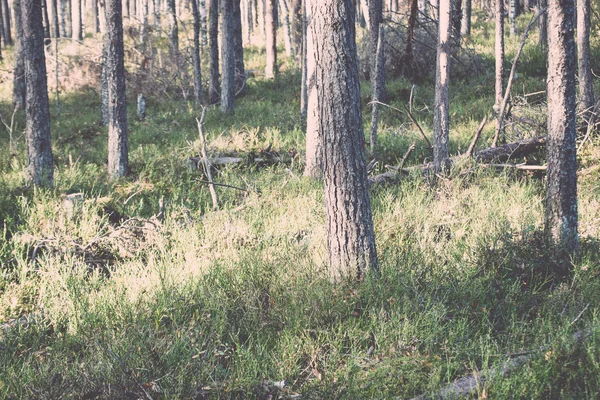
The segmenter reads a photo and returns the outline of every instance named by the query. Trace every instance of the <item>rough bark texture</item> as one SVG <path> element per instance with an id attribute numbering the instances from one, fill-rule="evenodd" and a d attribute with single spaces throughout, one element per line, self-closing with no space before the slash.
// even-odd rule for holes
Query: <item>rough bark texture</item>
<path id="1" fill-rule="evenodd" d="M 124 55 L 122 13 L 122 0 L 106 0 L 107 33 L 107 72 L 109 105 L 108 144 L 108 171 L 110 176 L 114 178 L 124 176 L 128 171 L 127 115 L 126 110 Z"/>
<path id="2" fill-rule="evenodd" d="M 274 78 L 277 74 L 277 52 L 276 41 L 277 19 L 277 0 L 266 0 L 266 12 L 265 16 L 266 26 L 266 59 L 265 76 L 268 80 Z"/>
<path id="3" fill-rule="evenodd" d="M 376 153 L 379 110 L 379 104 L 377 104 L 383 100 L 378 97 L 381 92 L 381 88 L 384 84 L 383 77 L 384 75 L 382 71 L 384 68 L 384 28 L 381 23 L 379 27 L 378 43 L 375 57 L 376 59 L 376 66 L 375 71 L 377 79 L 375 80 L 373 89 L 372 90 L 372 98 L 373 106 L 370 135 L 370 148 L 371 156 L 374 157 Z"/>
<path id="4" fill-rule="evenodd" d="M 461 29 L 461 35 L 464 36 L 469 36 L 471 32 L 471 27 L 472 5 L 472 0 L 464 0 L 462 20 Z"/>
<path id="5" fill-rule="evenodd" d="M 449 137 L 449 63 L 451 24 L 451 0 L 440 0 L 439 13 L 439 33 L 437 51 L 436 76 L 434 123 L 434 135 L 433 139 L 434 161 L 437 171 L 442 170 L 449 155 L 448 145 Z"/>
<path id="6" fill-rule="evenodd" d="M 14 69 L 13 92 L 13 106 L 22 109 L 25 105 L 26 94 L 25 77 L 25 73 L 23 41 L 23 31 L 21 13 L 21 4 L 30 0 L 14 0 L 13 6 L 15 19 L 15 29 L 16 39 L 14 49 Z"/>
<path id="7" fill-rule="evenodd" d="M 315 71 L 319 101 L 319 131 L 323 133 L 323 170 L 326 213 L 326 225 L 330 278 L 335 281 L 364 276 L 368 270 L 377 271 L 377 259 L 367 179 L 360 99 L 358 65 L 355 37 L 355 9 L 352 0 L 308 0 L 312 19 L 310 27 L 314 39 L 314 56 L 316 63 Z"/>
<path id="8" fill-rule="evenodd" d="M 209 70 L 210 68 L 209 87 L 209 96 L 211 104 L 219 101 L 220 96 L 219 91 L 220 91 L 219 80 L 219 47 L 218 40 L 219 18 L 219 0 L 209 0 L 208 34 L 210 53 Z"/>
<path id="9" fill-rule="evenodd" d="M 504 95 L 504 59 L 505 55 L 504 48 L 504 0 L 496 0 L 495 21 L 495 99 L 494 110 L 499 111 Z"/>
<path id="10" fill-rule="evenodd" d="M 590 0 L 577 0 L 577 37 L 578 71 L 580 99 L 581 103 L 580 105 L 586 124 L 593 117 L 592 113 L 594 104 L 593 81 L 590 62 Z"/>
<path id="11" fill-rule="evenodd" d="M 221 111 L 224 113 L 232 113 L 234 110 L 235 84 L 235 56 L 233 30 L 233 0 L 220 0 L 221 10 L 221 51 L 222 73 L 221 102 Z"/>
<path id="12" fill-rule="evenodd" d="M 575 7 L 574 0 L 557 0 L 549 2 L 548 15 L 549 22 L 548 37 L 548 77 L 547 82 L 548 109 L 547 180 L 545 232 L 548 243 L 558 249 L 560 254 L 573 254 L 578 246 L 577 181 L 576 166 L 576 123 L 575 62 L 574 19 Z"/>
<path id="13" fill-rule="evenodd" d="M 58 0 L 48 0 L 51 6 L 51 12 L 50 17 L 52 21 L 52 27 L 51 36 L 57 38 L 61 37 L 60 36 L 60 24 L 59 19 L 58 4 Z"/>
<path id="14" fill-rule="evenodd" d="M 72 0 L 72 27 L 73 25 L 72 34 L 72 39 L 80 41 L 84 40 L 83 39 L 83 32 L 82 9 L 82 0 Z"/>
<path id="15" fill-rule="evenodd" d="M 3 14 L 4 43 L 7 45 L 12 45 L 13 43 L 11 28 L 10 8 L 7 0 L 2 0 Z M 17 18 L 17 14 L 15 12 L 15 19 Z"/>
<path id="16" fill-rule="evenodd" d="M 302 53 L 303 39 L 303 0 L 292 0 L 291 11 L 291 24 L 292 38 L 294 54 L 296 58 L 300 57 Z"/>
<path id="17" fill-rule="evenodd" d="M 386 102 L 385 83 L 377 86 L 377 82 L 385 82 L 385 76 L 384 78 L 385 69 L 383 68 L 377 69 L 376 61 L 379 32 L 379 27 L 382 22 L 382 0 L 370 0 L 368 5 L 369 23 L 369 42 L 370 78 L 371 88 L 372 92 L 377 89 L 377 93 L 372 93 L 372 98 L 376 98 L 383 102 Z"/>
<path id="18" fill-rule="evenodd" d="M 192 5 L 193 25 L 194 32 L 193 37 L 194 49 L 193 47 L 192 59 L 194 78 L 194 98 L 198 104 L 202 104 L 202 87 L 201 64 L 200 53 L 201 49 L 200 47 L 201 25 L 200 14 L 198 4 L 198 0 L 191 0 Z"/>
<path id="19" fill-rule="evenodd" d="M 26 0 L 21 2 L 21 11 L 22 35 L 18 38 L 22 40 L 26 78 L 27 102 L 26 106 L 27 170 L 28 180 L 37 186 L 48 186 L 52 184 L 53 178 L 53 162 L 51 145 L 50 128 L 49 101 L 47 91 L 47 84 L 44 45 L 44 38 L 41 0 Z"/>
<path id="20" fill-rule="evenodd" d="M 236 92 L 244 86 L 246 77 L 244 61 L 243 56 L 244 56 L 243 41 L 241 11 L 240 0 L 233 0 L 234 9 L 233 10 L 233 36 L 234 46 L 235 68 L 235 82 Z"/>
<path id="21" fill-rule="evenodd" d="M 539 43 L 540 47 L 545 48 L 547 47 L 548 39 L 547 22 L 547 18 L 548 14 L 546 10 L 547 4 L 547 0 L 538 0 L 538 12 L 542 13 L 539 18 Z"/>
<path id="22" fill-rule="evenodd" d="M 322 177 L 322 137 L 320 133 L 320 127 L 318 107 L 319 100 L 317 91 L 316 74 L 316 59 L 313 23 L 313 13 L 314 9 L 309 8 L 311 0 L 305 0 L 305 30 L 304 79 L 306 102 L 306 164 L 304 174 L 306 176 L 317 179 Z"/>
<path id="23" fill-rule="evenodd" d="M 167 12 L 169 29 L 170 51 L 170 55 L 173 60 L 179 65 L 179 38 L 177 16 L 176 4 L 175 0 L 167 0 Z"/>

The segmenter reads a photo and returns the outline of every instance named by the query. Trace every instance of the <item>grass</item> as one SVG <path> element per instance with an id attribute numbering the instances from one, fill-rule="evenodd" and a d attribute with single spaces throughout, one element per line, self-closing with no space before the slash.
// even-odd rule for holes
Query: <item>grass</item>
<path id="1" fill-rule="evenodd" d="M 459 166 L 435 184 L 415 175 L 397 185 L 371 188 L 381 278 L 333 285 L 327 275 L 322 185 L 302 177 L 302 156 L 296 158 L 293 166 L 232 166 L 219 169 L 214 180 L 249 190 L 218 189 L 220 209 L 214 213 L 202 172 L 188 168 L 187 158 L 200 152 L 195 120 L 200 112 L 179 98 L 169 101 L 148 95 L 148 119 L 138 122 L 131 102 L 129 112 L 131 175 L 115 182 L 106 179 L 106 129 L 98 125 L 99 99 L 92 86 L 63 94 L 63 117 L 51 121 L 57 180 L 53 189 L 41 190 L 24 186 L 24 117 L 18 114 L 17 155 L 8 152 L 8 132 L 0 129 L 0 213 L 4 238 L 0 246 L 0 323 L 27 315 L 37 321 L 0 331 L 0 398 L 268 398 L 323 398 L 370 399 L 407 398 L 436 391 L 459 377 L 501 365 L 511 354 L 534 351 L 532 360 L 506 377 L 498 377 L 478 387 L 478 398 L 597 398 L 600 390 L 599 313 L 600 273 L 598 231 L 600 226 L 597 139 L 580 152 L 579 200 L 581 249 L 568 279 L 556 278 L 540 238 L 543 225 L 544 182 L 536 176 L 492 171 L 469 164 Z M 291 67 L 273 82 L 251 78 L 245 95 L 236 100 L 236 114 L 225 117 L 215 107 L 208 110 L 206 128 L 210 153 L 222 155 L 258 153 L 269 145 L 280 154 L 302 152 L 304 145 L 302 122 L 298 115 L 300 73 Z M 493 105 L 492 76 L 471 77 L 457 75 L 452 78 L 452 150 L 466 149 L 476 126 Z M 417 164 L 429 157 L 421 137 L 405 115 L 389 109 L 382 111 L 380 164 L 395 163 L 413 141 L 419 148 L 408 163 Z M 543 78 L 535 73 L 546 61 L 532 43 L 522 55 L 529 63 L 520 76 L 527 90 L 543 88 Z M 414 112 L 428 134 L 431 130 L 433 85 L 429 80 L 416 89 Z M 490 66 L 493 36 L 481 40 L 479 32 L 491 27 L 479 17 L 473 33 L 473 45 Z M 391 105 L 402 110 L 411 82 L 397 80 L 388 83 Z M 260 70 L 262 61 L 259 48 L 248 50 L 248 68 Z M 65 202 L 65 194 L 83 192 L 84 200 L 72 206 Z M 575 344 L 572 334 L 589 328 L 588 340 Z M 164 220 L 157 219 L 161 198 L 167 207 Z M 485 146 L 494 128 L 488 127 L 480 146 Z M 11 109 L 5 101 L 0 106 L 4 119 Z M 363 106 L 364 126 L 368 127 L 369 107 Z M 508 54 L 513 54 L 518 42 L 508 41 Z M 367 82 L 361 96 L 368 100 Z"/>

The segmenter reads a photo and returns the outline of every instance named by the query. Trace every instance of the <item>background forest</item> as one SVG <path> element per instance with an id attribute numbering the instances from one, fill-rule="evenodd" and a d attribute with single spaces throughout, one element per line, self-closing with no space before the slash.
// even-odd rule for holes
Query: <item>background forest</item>
<path id="1" fill-rule="evenodd" d="M 449 79 L 449 153 L 452 163 L 442 170 L 433 168 L 439 7 L 424 1 L 354 2 L 360 100 L 378 270 L 355 279 L 331 279 L 323 180 L 312 176 L 307 138 L 311 126 L 310 41 L 300 0 L 283 0 L 139 0 L 0 0 L 1 42 L 0 89 L 0 399 L 82 399 L 262 399 L 545 398 L 588 399 L 600 397 L 600 139 L 597 132 L 597 103 L 588 104 L 578 90 L 577 147 L 578 250 L 558 258 L 545 237 L 548 33 L 554 32 L 545 15 L 547 4 L 456 0 L 452 4 L 448 39 Z M 27 136 L 31 125 L 31 92 L 20 95 L 19 52 L 33 47 L 45 45 L 52 181 L 34 178 Z M 600 64 L 599 7 L 591 3 L 589 33 L 592 89 L 600 93 L 594 67 Z M 117 74 L 119 51 L 122 55 L 126 110 L 119 115 Z M 127 146 L 110 155 L 108 135 L 124 134 Z M 15 19 L 40 11 L 37 37 L 28 33 L 32 25 Z M 497 27 L 505 23 L 502 58 L 498 57 Z M 373 4 L 380 4 L 381 28 L 374 29 Z M 234 22 L 223 35 L 224 17 L 230 12 Z"/>

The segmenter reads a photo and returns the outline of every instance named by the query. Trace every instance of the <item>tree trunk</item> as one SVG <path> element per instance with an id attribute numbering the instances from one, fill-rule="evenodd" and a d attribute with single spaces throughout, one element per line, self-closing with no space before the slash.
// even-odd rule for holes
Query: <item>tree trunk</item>
<path id="1" fill-rule="evenodd" d="M 109 122 L 109 93 L 108 70 L 109 67 L 108 62 L 109 55 L 108 54 L 109 49 L 108 36 L 105 31 L 103 39 L 102 59 L 101 82 L 101 124 L 104 126 L 108 126 Z"/>
<path id="2" fill-rule="evenodd" d="M 55 38 L 59 38 L 60 36 L 60 24 L 58 14 L 58 0 L 46 0 L 50 3 L 51 7 L 50 16 L 52 23 L 52 27 L 51 36 Z"/>
<path id="3" fill-rule="evenodd" d="M 294 55 L 297 59 L 302 56 L 303 26 L 303 15 L 302 8 L 303 0 L 292 0 L 291 24 L 292 38 L 293 43 Z"/>
<path id="4" fill-rule="evenodd" d="M 3 60 L 2 51 L 2 42 L 4 33 L 3 22 L 3 8 L 1 2 L 0 4 L 0 62 L 4 61 Z M 6 46 L 6 43 L 4 43 L 4 46 Z"/>
<path id="5" fill-rule="evenodd" d="M 371 156 L 375 158 L 377 143 L 377 135 L 379 116 L 379 102 L 383 100 L 378 97 L 381 92 L 381 88 L 384 84 L 383 78 L 384 74 L 382 70 L 384 69 L 384 31 L 383 26 L 381 23 L 379 26 L 378 44 L 375 56 L 376 60 L 376 65 L 375 72 L 377 78 L 374 83 L 375 85 L 372 90 L 372 96 L 373 106 L 370 136 L 370 144 Z"/>
<path id="6" fill-rule="evenodd" d="M 72 0 L 72 18 L 73 24 L 72 35 L 72 39 L 80 41 L 84 40 L 83 39 L 83 34 L 82 11 L 82 0 Z"/>
<path id="7" fill-rule="evenodd" d="M 13 93 L 13 106 L 22 109 L 25 107 L 26 95 L 25 68 L 23 35 L 23 31 L 21 13 L 21 3 L 31 1 L 29 0 L 14 0 L 13 5 L 15 21 L 15 32 L 16 38 L 14 50 L 14 70 Z"/>
<path id="8" fill-rule="evenodd" d="M 368 190 L 362 123 L 357 53 L 355 39 L 355 9 L 351 0 L 309 0 L 310 14 L 313 18 L 310 27 L 314 42 L 315 73 L 319 100 L 319 131 L 323 133 L 323 170 L 326 213 L 326 226 L 330 277 L 334 281 L 363 278 L 368 270 L 376 272 L 378 267 L 370 200 Z"/>
<path id="9" fill-rule="evenodd" d="M 4 41 L 5 45 L 13 45 L 13 42 L 11 28 L 11 14 L 9 5 L 7 0 L 1 0 L 2 5 L 3 9 L 3 15 Z M 17 16 L 15 13 L 15 20 Z"/>
<path id="10" fill-rule="evenodd" d="M 472 0 L 464 0 L 463 12 L 461 28 L 461 35 L 464 36 L 469 36 L 471 32 L 471 28 L 472 6 Z"/>
<path id="11" fill-rule="evenodd" d="M 322 178 L 322 145 L 322 136 L 320 132 L 319 109 L 319 101 L 316 84 L 316 55 L 313 23 L 315 18 L 311 12 L 315 10 L 313 6 L 309 8 L 310 2 L 316 0 L 304 0 L 305 36 L 304 72 L 303 70 L 306 101 L 305 105 L 306 107 L 306 162 L 304 174 L 305 176 L 317 179 Z"/>
<path id="12" fill-rule="evenodd" d="M 538 0 L 538 10 L 541 14 L 538 21 L 539 27 L 539 46 L 544 49 L 547 49 L 548 38 L 547 23 L 547 19 L 548 13 L 546 9 L 547 5 L 547 0 Z"/>
<path id="13" fill-rule="evenodd" d="M 574 0 L 549 1 L 548 16 L 549 21 L 548 38 L 549 42 L 547 92 L 548 104 L 547 184 L 545 222 L 545 233 L 548 244 L 554 247 L 561 256 L 567 256 L 560 261 L 568 261 L 568 256 L 573 254 L 578 246 L 577 176 L 576 145 L 575 47 L 573 26 L 575 9 Z"/>
<path id="14" fill-rule="evenodd" d="M 386 100 L 385 83 L 379 86 L 378 87 L 377 82 L 385 82 L 385 68 L 381 68 L 378 72 L 376 64 L 376 60 L 379 32 L 379 27 L 382 21 L 382 0 L 370 0 L 368 5 L 369 25 L 369 59 L 370 61 L 369 68 L 372 98 L 376 98 L 380 101 L 385 102 Z M 378 93 L 373 93 L 374 89 L 378 89 Z M 384 76 L 378 76 L 378 73 L 382 74 Z"/>
<path id="15" fill-rule="evenodd" d="M 234 49 L 233 20 L 233 0 L 220 0 L 221 10 L 221 51 L 222 73 L 221 100 L 221 111 L 226 114 L 234 112 L 235 82 L 235 53 Z"/>
<path id="16" fill-rule="evenodd" d="M 158 33 L 159 37 L 161 34 L 161 15 L 160 4 L 160 0 L 153 0 L 153 2 L 154 24 L 155 28 Z"/>
<path id="17" fill-rule="evenodd" d="M 519 4 L 518 0 L 509 0 L 509 13 L 510 31 L 510 35 L 513 36 L 517 34 L 516 23 L 516 19 L 518 15 L 519 7 L 518 9 Z"/>
<path id="18" fill-rule="evenodd" d="M 49 17 L 48 8 L 48 1 L 51 1 L 49 0 L 42 0 L 43 19 L 44 27 L 44 38 L 49 40 L 45 40 L 45 44 L 49 44 L 52 42 L 48 39 L 50 39 L 51 35 L 51 25 Z"/>
<path id="19" fill-rule="evenodd" d="M 206 0 L 199 0 L 199 7 L 201 27 L 201 42 L 203 47 L 207 46 L 208 42 L 207 27 L 207 17 Z"/>
<path id="20" fill-rule="evenodd" d="M 505 56 L 504 47 L 504 0 L 496 0 L 495 21 L 495 98 L 494 111 L 499 112 L 504 96 L 504 60 Z"/>
<path id="21" fill-rule="evenodd" d="M 276 41 L 277 19 L 277 0 L 266 0 L 266 19 L 265 17 L 266 25 L 266 60 L 265 77 L 268 79 L 272 79 L 278 74 L 277 65 L 277 52 Z"/>
<path id="22" fill-rule="evenodd" d="M 140 38 L 142 48 L 145 49 L 147 48 L 148 29 L 149 29 L 148 23 L 149 9 L 149 0 L 141 0 L 142 2 L 140 6 L 141 7 L 142 19 Z"/>
<path id="23" fill-rule="evenodd" d="M 67 0 L 58 0 L 60 4 L 60 27 L 61 37 L 68 37 L 67 20 Z"/>
<path id="24" fill-rule="evenodd" d="M 94 33 L 96 34 L 100 33 L 100 21 L 99 17 L 98 0 L 91 0 L 92 2 L 92 15 L 94 26 Z"/>
<path id="25" fill-rule="evenodd" d="M 404 53 L 401 65 L 403 69 L 402 71 L 403 75 L 409 78 L 413 76 L 413 72 L 414 59 L 413 48 L 414 32 L 418 16 L 418 0 L 410 0 L 409 16 L 408 20 L 406 41 L 405 44 Z"/>
<path id="26" fill-rule="evenodd" d="M 46 66 L 45 61 L 42 7 L 41 0 L 15 0 L 15 4 L 21 2 L 21 15 L 16 14 L 15 17 L 21 20 L 23 34 L 18 37 L 22 42 L 22 48 L 25 67 L 27 100 L 26 111 L 27 167 L 27 174 L 28 180 L 37 186 L 51 186 L 53 182 L 53 161 L 51 144 L 49 102 L 47 90 Z"/>
<path id="27" fill-rule="evenodd" d="M 581 101 L 580 109 L 583 113 L 584 120 L 586 121 L 585 126 L 589 123 L 593 117 L 594 98 L 593 87 L 593 80 L 591 71 L 590 58 L 590 0 L 577 0 L 577 44 L 578 66 L 579 89 Z"/>
<path id="28" fill-rule="evenodd" d="M 306 28 L 306 19 L 305 4 L 305 0 L 302 0 L 301 7 L 301 17 L 302 43 L 300 56 L 301 58 L 302 77 L 301 88 L 301 111 L 300 109 L 301 118 L 305 119 L 307 116 L 308 92 L 307 77 L 307 51 Z"/>
<path id="29" fill-rule="evenodd" d="M 291 57 L 293 52 L 292 45 L 291 31 L 290 24 L 290 13 L 288 5 L 287 0 L 279 0 L 278 5 L 280 7 L 283 27 L 284 43 L 286 54 L 287 57 Z"/>
<path id="30" fill-rule="evenodd" d="M 233 35 L 234 47 L 235 69 L 235 90 L 236 92 L 242 88 L 245 84 L 246 76 L 244 61 L 243 37 L 242 32 L 241 9 L 240 4 L 240 0 L 233 0 Z"/>
<path id="31" fill-rule="evenodd" d="M 175 0 L 167 0 L 166 4 L 167 6 L 167 11 L 169 30 L 169 35 L 170 44 L 169 46 L 171 59 L 175 61 L 178 69 L 179 67 L 179 40 L 178 27 L 176 5 Z"/>
<path id="32" fill-rule="evenodd" d="M 202 86 L 200 50 L 200 35 L 201 27 L 200 14 L 198 4 L 198 0 L 191 0 L 192 5 L 193 23 L 193 27 L 194 31 L 193 38 L 194 47 L 192 56 L 192 60 L 194 76 L 194 94 L 197 104 L 202 104 Z"/>
<path id="33" fill-rule="evenodd" d="M 108 148 L 108 172 L 111 177 L 116 178 L 123 176 L 128 172 L 127 114 L 126 104 L 123 33 L 122 8 L 122 0 L 106 0 L 107 33 L 107 72 L 109 101 Z"/>
<path id="34" fill-rule="evenodd" d="M 433 148 L 434 152 L 434 163 L 437 171 L 445 169 L 445 164 L 449 154 L 448 146 L 449 136 L 449 61 L 451 26 L 451 0 L 440 0 L 439 13 L 439 34 L 437 50 L 436 77 L 435 100 Z"/>
<path id="35" fill-rule="evenodd" d="M 219 90 L 220 92 L 219 79 L 219 49 L 218 40 L 219 18 L 219 0 L 209 0 L 208 33 L 210 52 L 210 63 L 209 67 L 210 71 L 209 88 L 209 98 L 211 103 L 217 103 L 220 97 Z"/>
<path id="36" fill-rule="evenodd" d="M 459 43 L 460 41 L 460 37 L 462 30 L 461 26 L 462 22 L 462 16 L 463 12 L 462 7 L 462 0 L 453 0 L 452 4 L 453 8 L 452 13 L 453 35 Z"/>

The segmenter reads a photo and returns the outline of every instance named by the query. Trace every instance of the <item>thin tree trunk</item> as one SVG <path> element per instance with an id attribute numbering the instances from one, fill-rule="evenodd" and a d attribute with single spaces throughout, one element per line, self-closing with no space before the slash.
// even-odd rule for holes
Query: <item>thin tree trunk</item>
<path id="1" fill-rule="evenodd" d="M 72 37 L 74 40 L 83 41 L 83 34 L 82 11 L 82 0 L 72 0 L 72 18 L 73 24 Z"/>
<path id="2" fill-rule="evenodd" d="M 174 60 L 178 67 L 179 65 L 179 38 L 177 17 L 176 4 L 175 0 L 167 0 L 166 4 L 167 6 L 167 11 L 169 30 L 169 36 L 170 44 L 169 46 L 171 59 Z"/>
<path id="3" fill-rule="evenodd" d="M 3 22 L 3 8 L 1 2 L 0 4 L 0 62 L 4 61 L 3 60 L 2 51 L 2 42 L 4 33 Z M 6 43 L 4 43 L 4 46 L 6 46 Z"/>
<path id="4" fill-rule="evenodd" d="M 376 65 L 375 72 L 378 79 L 375 80 L 375 85 L 372 91 L 372 98 L 373 106 L 371 126 L 370 137 L 370 144 L 371 156 L 374 157 L 376 153 L 378 124 L 379 118 L 379 102 L 382 100 L 377 97 L 381 91 L 381 87 L 384 83 L 383 79 L 384 73 L 380 70 L 384 69 L 384 32 L 383 25 L 380 23 L 379 28 L 378 42 L 376 54 Z"/>
<path id="5" fill-rule="evenodd" d="M 461 35 L 464 36 L 469 36 L 471 32 L 471 28 L 472 6 L 472 0 L 464 0 L 463 12 L 461 28 Z"/>
<path id="6" fill-rule="evenodd" d="M 149 29 L 148 23 L 149 9 L 149 0 L 140 0 L 142 1 L 141 5 L 142 19 L 141 33 L 140 35 L 141 45 L 143 49 L 147 48 L 148 29 Z"/>
<path id="7" fill-rule="evenodd" d="M 219 73 L 219 49 L 218 40 L 219 18 L 219 0 L 209 0 L 208 35 L 210 51 L 210 63 L 209 67 L 210 71 L 209 84 L 209 98 L 211 103 L 215 103 L 219 101 L 220 96 Z"/>
<path id="8" fill-rule="evenodd" d="M 419 11 L 418 8 L 418 0 L 410 0 L 409 19 L 408 17 L 407 34 L 405 44 L 404 53 L 402 63 L 403 72 L 404 76 L 409 78 L 413 76 L 414 55 L 413 51 L 413 47 L 414 33 Z"/>
<path id="9" fill-rule="evenodd" d="M 292 0 L 292 9 L 291 26 L 293 45 L 294 52 L 294 56 L 298 59 L 302 55 L 303 29 L 303 4 L 303 0 Z"/>
<path id="10" fill-rule="evenodd" d="M 451 0 L 440 0 L 439 13 L 439 34 L 437 50 L 436 77 L 435 99 L 434 122 L 434 136 L 433 140 L 434 156 L 434 163 L 437 171 L 445 169 L 445 165 L 449 155 L 448 145 L 449 137 L 449 61 L 451 26 Z"/>
<path id="11" fill-rule="evenodd" d="M 538 13 L 542 13 L 539 18 L 539 46 L 546 50 L 548 42 L 547 19 L 548 13 L 546 9 L 547 7 L 547 0 L 538 0 Z"/>
<path id="12" fill-rule="evenodd" d="M 385 101 L 386 95 L 384 85 L 378 86 L 377 82 L 386 80 L 378 75 L 378 72 L 382 74 L 385 72 L 383 68 L 378 71 L 376 67 L 376 63 L 379 32 L 379 27 L 382 22 L 382 0 L 370 0 L 368 5 L 369 25 L 369 59 L 370 61 L 369 68 L 372 98 L 376 98 L 380 101 Z M 377 89 L 381 90 L 379 92 L 375 93 L 372 92 Z"/>
<path id="13" fill-rule="evenodd" d="M 577 44 L 578 66 L 579 89 L 581 101 L 580 107 L 582 111 L 586 127 L 593 117 L 594 98 L 593 87 L 593 80 L 591 71 L 590 58 L 590 0 L 577 0 Z"/>
<path id="14" fill-rule="evenodd" d="M 293 52 L 292 46 L 292 42 L 290 24 L 290 14 L 288 5 L 286 0 L 279 0 L 278 6 L 280 7 L 282 19 L 284 40 L 284 44 L 287 57 L 291 57 Z"/>
<path id="15" fill-rule="evenodd" d="M 265 77 L 268 79 L 273 79 L 277 74 L 277 52 L 276 41 L 277 19 L 277 0 L 266 0 L 266 19 L 265 17 L 266 25 L 266 60 Z"/>
<path id="16" fill-rule="evenodd" d="M 233 0 L 233 36 L 234 46 L 235 68 L 235 82 L 236 92 L 242 88 L 245 84 L 246 76 L 244 61 L 244 54 L 243 43 L 242 26 L 241 13 L 240 0 Z"/>
<path id="17" fill-rule="evenodd" d="M 452 4 L 453 8 L 452 14 L 453 34 L 457 41 L 460 41 L 460 37 L 462 30 L 461 26 L 462 22 L 462 16 L 463 12 L 462 7 L 462 0 L 453 0 Z"/>
<path id="18" fill-rule="evenodd" d="M 15 32 L 16 38 L 14 50 L 14 70 L 13 93 L 13 106 L 18 108 L 23 109 L 25 105 L 26 97 L 25 67 L 23 40 L 23 30 L 21 14 L 21 8 L 22 2 L 27 2 L 31 0 L 14 0 L 13 5 L 15 20 Z"/>
<path id="19" fill-rule="evenodd" d="M 323 133 L 323 171 L 327 241 L 330 277 L 334 281 L 363 278 L 368 271 L 376 272 L 378 267 L 370 200 L 368 190 L 360 100 L 358 65 L 355 37 L 355 9 L 351 0 L 309 0 L 309 5 L 313 19 L 310 27 L 313 38 L 316 64 L 315 71 L 319 101 L 319 131 Z"/>
<path id="20" fill-rule="evenodd" d="M 67 22 L 67 0 L 58 0 L 60 3 L 60 27 L 61 37 L 68 37 Z"/>
<path id="21" fill-rule="evenodd" d="M 19 38 L 22 42 L 22 49 L 24 56 L 27 106 L 26 107 L 27 168 L 28 180 L 37 186 L 51 186 L 53 182 L 53 161 L 51 144 L 49 102 L 47 90 L 46 66 L 45 61 L 42 7 L 41 0 L 24 0 L 21 4 L 21 15 L 16 14 L 15 17 L 21 20 L 23 34 Z M 15 0 L 15 4 L 21 1 Z"/>
<path id="22" fill-rule="evenodd" d="M 317 179 L 322 178 L 322 166 L 323 162 L 322 145 L 322 136 L 320 132 L 319 109 L 319 100 L 317 91 L 316 72 L 315 43 L 313 23 L 315 18 L 311 12 L 315 9 L 308 6 L 316 0 L 304 0 L 305 30 L 305 48 L 304 75 L 306 103 L 306 162 L 304 174 L 305 176 Z"/>
<path id="23" fill-rule="evenodd" d="M 107 31 L 107 69 L 109 104 L 108 145 L 108 172 L 111 177 L 116 178 L 124 176 L 128 171 L 127 109 L 126 105 L 123 32 L 122 9 L 122 0 L 107 0 L 106 5 Z"/>
<path id="24" fill-rule="evenodd" d="M 207 27 L 207 17 L 206 0 L 199 0 L 199 7 L 201 27 L 201 42 L 203 47 L 207 46 L 208 42 Z"/>
<path id="25" fill-rule="evenodd" d="M 52 29 L 51 32 L 51 36 L 55 38 L 59 38 L 60 36 L 60 24 L 58 14 L 58 1 L 56 0 L 47 0 L 51 6 L 50 11 L 51 25 Z"/>
<path id="26" fill-rule="evenodd" d="M 161 19 L 160 0 L 153 0 L 154 18 L 154 24 L 155 28 L 158 33 L 159 37 L 162 33 L 161 28 Z"/>
<path id="27" fill-rule="evenodd" d="M 302 17 L 301 25 L 302 37 L 301 54 L 300 52 L 301 60 L 302 73 L 301 92 L 301 108 L 300 113 L 302 118 L 305 119 L 307 116 L 308 92 L 307 75 L 307 40 L 306 33 L 307 35 L 306 23 L 305 0 L 302 0 L 301 5 L 301 19 Z"/>
<path id="28" fill-rule="evenodd" d="M 110 118 L 109 117 L 109 91 L 108 72 L 109 64 L 108 66 L 109 57 L 108 52 L 109 50 L 108 35 L 105 31 L 103 40 L 102 59 L 101 82 L 101 124 L 104 126 L 108 126 Z"/>
<path id="29" fill-rule="evenodd" d="M 49 40 L 50 39 L 51 35 L 51 25 L 49 17 L 48 8 L 48 1 L 50 0 L 42 0 L 43 19 L 44 23 L 44 38 L 48 40 L 45 40 L 45 43 L 48 44 L 52 41 Z"/>
<path id="30" fill-rule="evenodd" d="M 509 0 L 509 6 L 510 4 L 509 13 L 510 31 L 510 35 L 513 36 L 517 34 L 516 23 L 516 17 L 517 19 L 519 9 L 518 8 L 519 5 L 518 0 Z"/>
<path id="31" fill-rule="evenodd" d="M 235 82 L 235 57 L 233 31 L 233 0 L 220 0 L 221 26 L 221 51 L 222 73 L 221 100 L 221 111 L 226 114 L 234 112 Z"/>
<path id="32" fill-rule="evenodd" d="M 13 45 L 13 42 L 11 28 L 11 14 L 9 5 L 7 0 L 2 0 L 3 14 L 4 41 L 6 45 Z M 15 13 L 15 19 L 18 17 Z M 14 8 L 14 3 L 13 6 Z"/>
<path id="33" fill-rule="evenodd" d="M 192 5 L 193 23 L 194 33 L 193 37 L 194 47 L 192 56 L 192 60 L 194 76 L 194 94 L 197 104 L 202 104 L 202 86 L 201 67 L 200 50 L 201 52 L 200 43 L 201 26 L 200 15 L 198 4 L 198 0 L 191 0 Z"/>
<path id="34" fill-rule="evenodd" d="M 92 15 L 94 26 L 94 33 L 96 34 L 100 33 L 100 21 L 99 17 L 98 0 L 91 0 L 92 4 Z"/>
<path id="35" fill-rule="evenodd" d="M 575 49 L 573 27 L 575 8 L 574 0 L 550 1 L 548 11 L 549 26 L 548 33 L 548 73 L 547 86 L 548 105 L 547 182 L 545 224 L 546 242 L 558 251 L 558 259 L 566 265 L 570 265 L 568 257 L 576 251 L 578 244 L 577 180 L 576 141 Z"/>
<path id="36" fill-rule="evenodd" d="M 495 99 L 494 110 L 499 111 L 504 95 L 504 60 L 505 56 L 504 47 L 504 0 L 496 0 L 495 21 Z"/>

